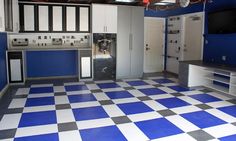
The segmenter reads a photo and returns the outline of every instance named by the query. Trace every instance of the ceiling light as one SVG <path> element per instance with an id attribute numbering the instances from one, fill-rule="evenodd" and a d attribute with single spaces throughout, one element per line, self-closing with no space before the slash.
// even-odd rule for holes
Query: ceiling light
<path id="1" fill-rule="evenodd" d="M 156 2 L 158 3 L 154 3 L 154 5 L 159 6 L 160 6 L 173 5 L 174 3 L 161 2 Z"/>
<path id="2" fill-rule="evenodd" d="M 135 2 L 135 0 L 115 0 L 116 2 L 120 2 L 129 3 Z"/>
<path id="3" fill-rule="evenodd" d="M 176 0 L 162 0 L 159 2 L 164 3 L 176 3 Z"/>

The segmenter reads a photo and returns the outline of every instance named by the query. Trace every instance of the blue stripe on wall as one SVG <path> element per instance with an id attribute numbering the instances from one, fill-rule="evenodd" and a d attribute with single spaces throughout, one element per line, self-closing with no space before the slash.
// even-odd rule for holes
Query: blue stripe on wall
<path id="1" fill-rule="evenodd" d="M 69 50 L 67 51 L 27 51 L 26 54 L 27 73 L 27 77 L 42 77 L 61 76 L 71 76 L 78 75 L 78 51 Z"/>
<path id="2" fill-rule="evenodd" d="M 0 33 L 0 91 L 4 90 L 3 89 L 7 84 L 7 73 L 6 58 L 7 42 L 7 34 L 5 33 Z"/>

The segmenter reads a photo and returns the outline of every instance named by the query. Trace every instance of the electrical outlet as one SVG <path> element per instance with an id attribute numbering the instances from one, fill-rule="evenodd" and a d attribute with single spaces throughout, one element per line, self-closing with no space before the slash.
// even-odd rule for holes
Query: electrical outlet
<path id="1" fill-rule="evenodd" d="M 222 56 L 222 60 L 225 61 L 226 61 L 227 56 L 226 58 L 226 56 Z"/>

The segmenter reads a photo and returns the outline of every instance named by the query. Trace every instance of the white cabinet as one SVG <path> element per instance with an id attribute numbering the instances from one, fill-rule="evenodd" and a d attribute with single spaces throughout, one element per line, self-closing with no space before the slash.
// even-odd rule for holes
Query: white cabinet
<path id="1" fill-rule="evenodd" d="M 55 31 L 61 31 L 63 30 L 62 26 L 63 28 L 62 24 L 62 20 L 63 22 L 62 17 L 62 10 L 63 10 L 62 6 L 53 6 L 52 9 L 52 30 Z"/>
<path id="2" fill-rule="evenodd" d="M 47 6 L 38 6 L 38 25 L 39 27 L 38 26 L 39 29 L 37 30 L 42 31 L 49 31 L 49 7 Z"/>
<path id="3" fill-rule="evenodd" d="M 0 32 L 6 31 L 5 30 L 5 22 L 4 9 L 4 0 L 0 0 Z"/>
<path id="4" fill-rule="evenodd" d="M 33 19 L 35 19 L 34 15 L 35 17 L 34 11 L 35 13 L 34 6 L 35 5 L 24 5 L 23 11 L 24 15 L 24 31 L 35 31 L 35 20 Z"/>
<path id="5" fill-rule="evenodd" d="M 133 78 L 142 77 L 143 73 L 143 67 L 144 45 L 144 15 L 143 8 L 141 7 L 119 6 L 118 7 L 118 21 L 117 42 L 117 72 L 116 70 L 117 75 L 117 79 L 126 78 Z"/>
<path id="6" fill-rule="evenodd" d="M 80 17 L 79 22 L 79 31 L 84 32 L 88 32 L 89 30 L 89 23 L 90 25 L 89 20 L 89 7 L 80 7 L 79 10 L 79 19 Z"/>
<path id="7" fill-rule="evenodd" d="M 76 7 L 72 6 L 74 7 L 70 6 L 67 6 L 66 9 L 66 31 L 76 31 Z"/>
<path id="8" fill-rule="evenodd" d="M 117 33 L 117 6 L 113 5 L 107 5 L 93 4 L 92 7 L 92 18 L 93 22 L 92 25 L 92 29 L 93 33 Z"/>

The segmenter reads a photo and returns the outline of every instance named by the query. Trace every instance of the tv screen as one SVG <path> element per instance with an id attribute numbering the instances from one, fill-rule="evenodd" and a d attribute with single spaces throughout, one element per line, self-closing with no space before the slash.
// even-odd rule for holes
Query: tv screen
<path id="1" fill-rule="evenodd" d="M 212 12 L 208 13 L 208 34 L 225 34 L 236 33 L 236 9 L 230 9 L 228 10 L 220 11 L 216 12 Z"/>

